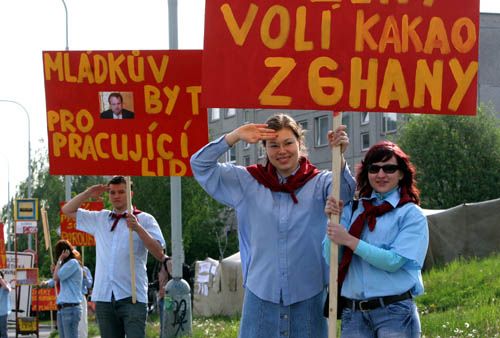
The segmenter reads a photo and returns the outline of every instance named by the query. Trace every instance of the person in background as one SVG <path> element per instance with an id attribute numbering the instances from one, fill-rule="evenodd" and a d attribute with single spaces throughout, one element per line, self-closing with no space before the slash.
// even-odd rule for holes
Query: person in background
<path id="1" fill-rule="evenodd" d="M 320 171 L 307 159 L 304 132 L 298 123 L 289 115 L 278 114 L 269 118 L 265 124 L 245 124 L 208 144 L 191 157 L 191 166 L 196 180 L 216 200 L 235 209 L 238 221 L 239 243 L 245 291 L 239 338 L 278 337 L 322 338 L 327 336 L 327 323 L 322 314 L 329 274 L 321 250 L 321 243 L 325 234 L 327 221 L 324 207 L 332 186 L 332 172 Z M 218 159 L 239 141 L 254 143 L 261 141 L 267 155 L 267 164 L 244 167 L 226 163 L 218 163 Z M 355 182 L 344 160 L 340 181 L 342 199 L 350 200 L 354 194 Z M 349 141 L 343 125 L 333 132 L 328 133 L 329 146 L 347 146 Z"/>
<path id="2" fill-rule="evenodd" d="M 110 109 L 103 111 L 100 115 L 100 119 L 133 119 L 135 115 L 134 112 L 128 110 L 123 108 L 123 98 L 120 93 L 114 92 L 109 95 L 108 100 L 109 105 Z"/>
<path id="3" fill-rule="evenodd" d="M 8 338 L 8 321 L 7 323 L 8 316 L 11 312 L 10 294 L 11 288 L 10 283 L 6 281 L 4 275 L 3 271 L 0 271 L 0 338 Z"/>
<path id="4" fill-rule="evenodd" d="M 59 293 L 56 301 L 58 310 L 57 315 L 57 323 L 60 338 L 78 338 L 78 323 L 80 322 L 82 310 L 81 306 L 82 298 L 81 288 L 82 282 L 82 269 L 73 252 L 74 248 L 68 240 L 60 240 L 56 243 L 55 250 L 55 256 L 59 257 L 53 273 L 52 283 L 59 283 L 60 287 Z"/>
<path id="5" fill-rule="evenodd" d="M 91 289 L 93 282 L 93 278 L 89 268 L 84 265 L 80 254 L 75 248 L 74 252 L 75 256 L 78 260 L 82 268 L 83 275 L 82 284 L 82 314 L 81 319 L 78 326 L 78 338 L 88 338 L 88 329 L 87 298 Z"/>
<path id="6" fill-rule="evenodd" d="M 163 261 L 163 262 L 158 273 L 158 282 L 159 286 L 158 295 L 158 302 L 160 321 L 160 336 L 162 335 L 164 324 L 164 317 L 163 319 L 164 311 L 164 306 L 165 288 L 168 282 L 172 277 L 171 273 L 172 271 L 172 262 L 170 258 Z"/>
<path id="7" fill-rule="evenodd" d="M 413 297 L 422 294 L 424 290 L 421 273 L 429 242 L 428 221 L 419 206 L 420 200 L 415 178 L 416 171 L 408 156 L 395 144 L 384 140 L 371 147 L 366 154 L 357 174 L 357 182 L 359 193 L 359 201 L 350 202 L 346 204 L 341 213 L 340 224 L 329 223 L 324 243 L 324 256 L 329 262 L 330 254 L 330 240 L 339 245 L 341 260 L 338 271 L 338 285 L 341 295 L 341 337 L 420 337 L 421 331 L 419 315 Z M 343 204 L 330 197 L 324 209 L 327 215 L 338 214 Z"/>
<path id="8" fill-rule="evenodd" d="M 169 258 L 163 252 L 165 242 L 160 228 L 155 218 L 150 214 L 134 209 L 132 214 L 128 214 L 127 197 L 127 183 L 124 176 L 114 176 L 107 185 L 101 184 L 91 186 L 67 202 L 61 209 L 66 216 L 76 219 L 77 229 L 88 233 L 94 236 L 96 243 L 96 263 L 94 288 L 92 292 L 92 300 L 96 305 L 96 316 L 102 338 L 119 338 L 126 337 L 140 338 L 145 336 L 147 313 L 147 298 L 148 280 L 146 266 L 148 251 L 161 262 Z M 109 192 L 109 197 L 113 210 L 90 211 L 79 208 L 86 200 L 93 198 L 100 198 L 104 192 Z M 130 260 L 129 229 L 133 231 L 133 248 L 135 263 L 135 284 L 137 301 L 132 303 L 132 294 Z"/>

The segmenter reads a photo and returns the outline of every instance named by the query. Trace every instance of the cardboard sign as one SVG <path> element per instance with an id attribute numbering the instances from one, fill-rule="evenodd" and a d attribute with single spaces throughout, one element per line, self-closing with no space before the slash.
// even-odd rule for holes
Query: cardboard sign
<path id="1" fill-rule="evenodd" d="M 208 107 L 310 109 L 318 110 L 395 112 L 475 115 L 477 102 L 479 19 L 479 0 L 338 0 L 211 0 L 206 3 L 205 37 L 203 60 L 203 99 Z"/>
<path id="2" fill-rule="evenodd" d="M 48 311 L 57 310 L 55 288 L 34 288 L 31 293 L 32 301 L 32 306 L 31 304 L 32 311 Z"/>
<path id="3" fill-rule="evenodd" d="M 17 268 L 15 272 L 16 273 L 15 277 L 17 286 L 18 285 L 38 285 L 38 268 Z"/>
<path id="4" fill-rule="evenodd" d="M 87 233 L 80 231 L 76 229 L 76 221 L 73 219 L 65 215 L 60 211 L 61 238 L 69 241 L 72 245 L 77 246 L 95 246 L 95 240 L 93 236 Z M 98 211 L 102 210 L 104 206 L 103 202 L 97 202 L 85 202 L 81 204 L 80 208 L 88 210 L 93 210 Z M 60 202 L 61 209 L 65 202 Z"/>
<path id="5" fill-rule="evenodd" d="M 207 115 L 200 102 L 201 90 L 201 51 L 185 50 L 183 51 L 48 51 L 43 53 L 47 114 L 50 172 L 54 175 L 109 175 L 144 176 L 187 176 L 192 174 L 189 164 L 189 157 L 208 141 Z M 120 112 L 121 119 L 113 119 L 113 112 Z"/>

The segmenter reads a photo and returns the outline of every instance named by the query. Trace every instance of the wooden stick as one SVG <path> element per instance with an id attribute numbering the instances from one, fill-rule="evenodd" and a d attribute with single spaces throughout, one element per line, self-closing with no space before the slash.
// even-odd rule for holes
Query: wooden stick
<path id="1" fill-rule="evenodd" d="M 134 250 L 133 231 L 129 227 L 129 251 L 130 263 L 131 283 L 132 299 L 132 303 L 135 304 L 136 302 L 136 284 L 135 265 Z M 132 202 L 131 189 L 131 181 L 130 176 L 126 176 L 126 185 L 127 193 L 126 191 L 127 199 L 127 207 L 129 215 L 133 215 L 133 210 L 131 200 Z"/>
<path id="2" fill-rule="evenodd" d="M 328 330 L 328 338 L 335 338 L 337 334 L 337 306 L 338 286 L 337 282 L 338 272 L 338 246 L 332 241 L 330 241 L 330 273 L 329 278 L 330 282 L 329 287 L 329 307 Z M 332 187 L 331 194 L 338 202 L 340 198 L 340 184 L 342 160 L 341 147 L 332 147 Z M 342 119 L 342 112 L 334 112 L 333 115 L 333 132 L 341 125 Z M 339 223 L 339 215 L 331 215 L 330 222 Z"/>

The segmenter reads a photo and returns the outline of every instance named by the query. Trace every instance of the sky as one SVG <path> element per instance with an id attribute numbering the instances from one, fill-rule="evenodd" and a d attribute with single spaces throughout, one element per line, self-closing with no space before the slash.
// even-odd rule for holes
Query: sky
<path id="1" fill-rule="evenodd" d="M 28 138 L 31 144 L 31 159 L 39 158 L 38 153 L 47 151 L 47 141 L 45 96 L 43 80 L 42 50 L 66 50 L 66 36 L 69 50 L 156 50 L 169 49 L 168 36 L 168 0 L 66 0 L 68 15 L 68 36 L 66 32 L 64 2 L 60 0 L 1 0 L 0 5 L 0 182 L 0 208 L 8 202 L 8 186 L 10 186 L 10 197 L 14 195 L 18 184 L 28 176 Z M 205 4 L 204 0 L 178 0 L 178 13 L 179 49 L 203 49 L 204 8 Z M 480 0 L 480 12 L 500 13 L 500 0 Z M 3 100 L 16 101 L 25 108 L 29 116 L 30 136 L 28 137 L 28 122 L 26 113 L 17 103 L 1 102 Z"/>

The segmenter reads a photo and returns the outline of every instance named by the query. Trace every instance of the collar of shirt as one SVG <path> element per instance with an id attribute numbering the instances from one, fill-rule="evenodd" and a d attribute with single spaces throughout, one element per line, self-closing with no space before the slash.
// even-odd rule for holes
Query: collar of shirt
<path id="1" fill-rule="evenodd" d="M 292 174 L 287 177 L 282 176 L 278 171 L 276 171 L 278 178 L 279 183 L 283 184 L 286 183 L 288 177 L 292 176 L 296 174 L 300 167 L 300 164 L 298 164 L 296 169 L 292 172 Z"/>
<path id="2" fill-rule="evenodd" d="M 121 119 L 123 118 L 122 113 L 117 114 L 113 113 L 113 119 Z"/>
<path id="3" fill-rule="evenodd" d="M 395 209 L 400 199 L 400 189 L 401 188 L 397 187 L 392 190 L 386 193 L 382 194 L 372 191 L 372 193 L 370 197 L 361 197 L 360 200 L 364 199 L 369 200 L 374 200 L 374 204 L 376 205 L 380 205 L 380 204 L 385 201 L 389 202 Z"/>

